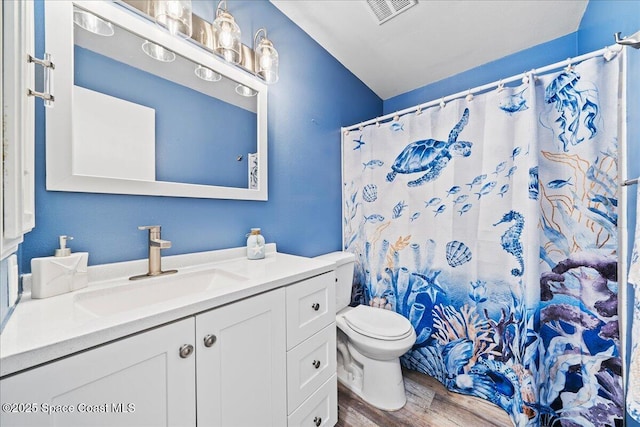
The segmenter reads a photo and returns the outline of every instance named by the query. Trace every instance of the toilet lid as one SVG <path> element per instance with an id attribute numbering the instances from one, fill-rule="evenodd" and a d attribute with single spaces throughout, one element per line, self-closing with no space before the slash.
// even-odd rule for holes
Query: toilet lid
<path id="1" fill-rule="evenodd" d="M 412 331 L 412 327 L 410 323 L 406 318 L 395 312 L 389 310 L 376 308 L 363 305 L 358 305 L 343 316 L 348 326 L 353 330 L 363 335 L 373 338 L 384 340 L 395 340 L 402 339 L 410 335 Z"/>

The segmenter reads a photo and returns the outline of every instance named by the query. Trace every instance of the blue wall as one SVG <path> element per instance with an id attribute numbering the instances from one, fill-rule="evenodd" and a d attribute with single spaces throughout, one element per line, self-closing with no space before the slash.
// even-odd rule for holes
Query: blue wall
<path id="1" fill-rule="evenodd" d="M 250 227 L 262 227 L 267 241 L 277 242 L 280 251 L 309 256 L 339 249 L 341 237 L 340 126 L 349 125 L 571 57 L 612 44 L 612 33 L 632 34 L 640 28 L 640 1 L 591 0 L 577 32 L 520 52 L 382 102 L 378 97 L 315 42 L 266 0 L 258 1 L 232 1 L 229 7 L 243 30 L 243 43 L 250 45 L 253 33 L 264 25 L 280 54 L 280 83 L 269 87 L 269 202 L 260 202 L 49 192 L 45 188 L 45 162 L 44 107 L 37 100 L 36 117 L 36 229 L 26 236 L 21 252 L 21 273 L 30 272 L 29 260 L 33 257 L 51 255 L 59 234 L 70 234 L 76 237 L 71 246 L 75 251 L 90 251 L 90 264 L 96 264 L 144 258 L 146 254 L 146 234 L 137 230 L 138 225 L 163 224 L 163 237 L 175 243 L 165 254 L 174 254 L 241 246 Z M 629 150 L 628 163 L 630 177 L 640 176 L 640 82 L 630 77 L 628 93 Z M 42 55 L 44 48 L 43 0 L 36 0 L 36 54 Z M 629 76 L 640 76 L 640 52 L 629 49 Z M 202 6 L 205 2 L 196 2 L 200 7 L 195 12 L 210 20 L 214 6 Z M 635 222 L 635 210 L 629 207 L 629 225 Z M 631 188 L 629 206 L 636 202 Z M 637 427 L 639 423 L 631 422 L 628 426 Z"/>
<path id="2" fill-rule="evenodd" d="M 269 200 L 265 202 L 52 192 L 45 190 L 45 146 L 44 109 L 40 101 L 36 108 L 36 228 L 26 236 L 22 246 L 21 273 L 30 272 L 30 258 L 50 255 L 56 246 L 58 234 L 67 234 L 76 237 L 70 245 L 74 251 L 88 251 L 90 265 L 145 258 L 147 254 L 147 235 L 137 229 L 137 225 L 162 224 L 164 238 L 173 241 L 173 247 L 163 252 L 167 255 L 242 246 L 251 227 L 261 227 L 268 242 L 276 242 L 280 251 L 307 256 L 341 249 L 341 216 L 340 127 L 381 115 L 383 101 L 269 2 L 265 1 L 232 1 L 229 6 L 243 32 L 243 42 L 250 46 L 256 29 L 265 26 L 280 55 L 280 82 L 269 87 L 268 125 L 269 156 Z M 41 56 L 44 50 L 44 8 L 42 0 L 36 2 L 36 53 Z"/>
<path id="3" fill-rule="evenodd" d="M 531 48 L 406 93 L 384 101 L 383 109 L 386 114 L 436 99 L 523 72 L 532 68 L 538 68 L 570 57 L 574 57 L 614 44 L 613 34 L 620 31 L 624 37 L 640 30 L 640 1 L 636 0 L 590 0 L 577 32 Z M 627 176 L 633 178 L 640 176 L 640 79 L 640 52 L 627 47 L 628 59 L 627 118 L 628 129 Z M 636 221 L 636 186 L 621 191 L 628 191 L 628 210 L 627 208 L 629 242 L 633 242 L 634 236 L 633 226 Z M 632 319 L 632 310 L 633 292 L 629 286 L 629 298 L 627 302 L 627 318 Z M 640 423 L 635 422 L 627 416 L 627 427 L 640 427 Z M 631 332 L 630 327 L 627 334 L 627 343 L 631 342 Z"/>

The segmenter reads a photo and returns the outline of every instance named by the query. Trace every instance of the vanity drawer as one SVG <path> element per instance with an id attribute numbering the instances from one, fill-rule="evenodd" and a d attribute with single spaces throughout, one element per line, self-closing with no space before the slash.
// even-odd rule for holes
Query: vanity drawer
<path id="1" fill-rule="evenodd" d="M 334 375 L 323 385 L 296 410 L 288 417 L 288 427 L 301 426 L 318 426 L 334 426 L 338 420 L 337 415 L 338 407 L 337 396 L 337 375 Z"/>
<path id="2" fill-rule="evenodd" d="M 332 376 L 336 373 L 336 326 L 334 322 L 287 353 L 287 391 L 289 412 L 293 411 L 308 397 Z"/>
<path id="3" fill-rule="evenodd" d="M 287 320 L 287 350 L 291 349 L 329 324 L 335 322 L 335 273 L 331 272 L 308 279 L 287 287 L 286 292 Z"/>

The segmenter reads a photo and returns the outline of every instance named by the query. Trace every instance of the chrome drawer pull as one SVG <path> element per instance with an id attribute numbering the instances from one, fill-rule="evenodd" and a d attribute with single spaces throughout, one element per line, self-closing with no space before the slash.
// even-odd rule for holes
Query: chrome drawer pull
<path id="1" fill-rule="evenodd" d="M 319 427 L 320 426 L 322 422 L 322 418 L 320 417 L 315 417 L 313 421 L 316 427 Z"/>
<path id="2" fill-rule="evenodd" d="M 321 363 L 319 360 L 314 360 L 312 363 L 312 364 L 317 370 L 320 367 Z"/>
<path id="3" fill-rule="evenodd" d="M 312 307 L 313 310 L 318 311 L 320 307 L 320 304 L 318 303 L 313 303 L 311 307 Z"/>

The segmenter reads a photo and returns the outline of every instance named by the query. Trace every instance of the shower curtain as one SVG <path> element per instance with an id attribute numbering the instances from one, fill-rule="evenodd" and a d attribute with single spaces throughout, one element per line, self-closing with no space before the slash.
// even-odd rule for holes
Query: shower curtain
<path id="1" fill-rule="evenodd" d="M 398 312 L 409 319 L 416 331 L 416 344 L 401 360 L 404 366 L 437 378 L 450 390 L 487 399 L 506 410 L 517 426 L 615 426 L 625 416 L 618 328 L 616 269 L 618 84 L 621 61 L 598 57 L 543 77 L 529 74 L 518 87 L 500 88 L 361 128 L 343 136 L 343 247 L 357 256 L 352 301 Z"/>

